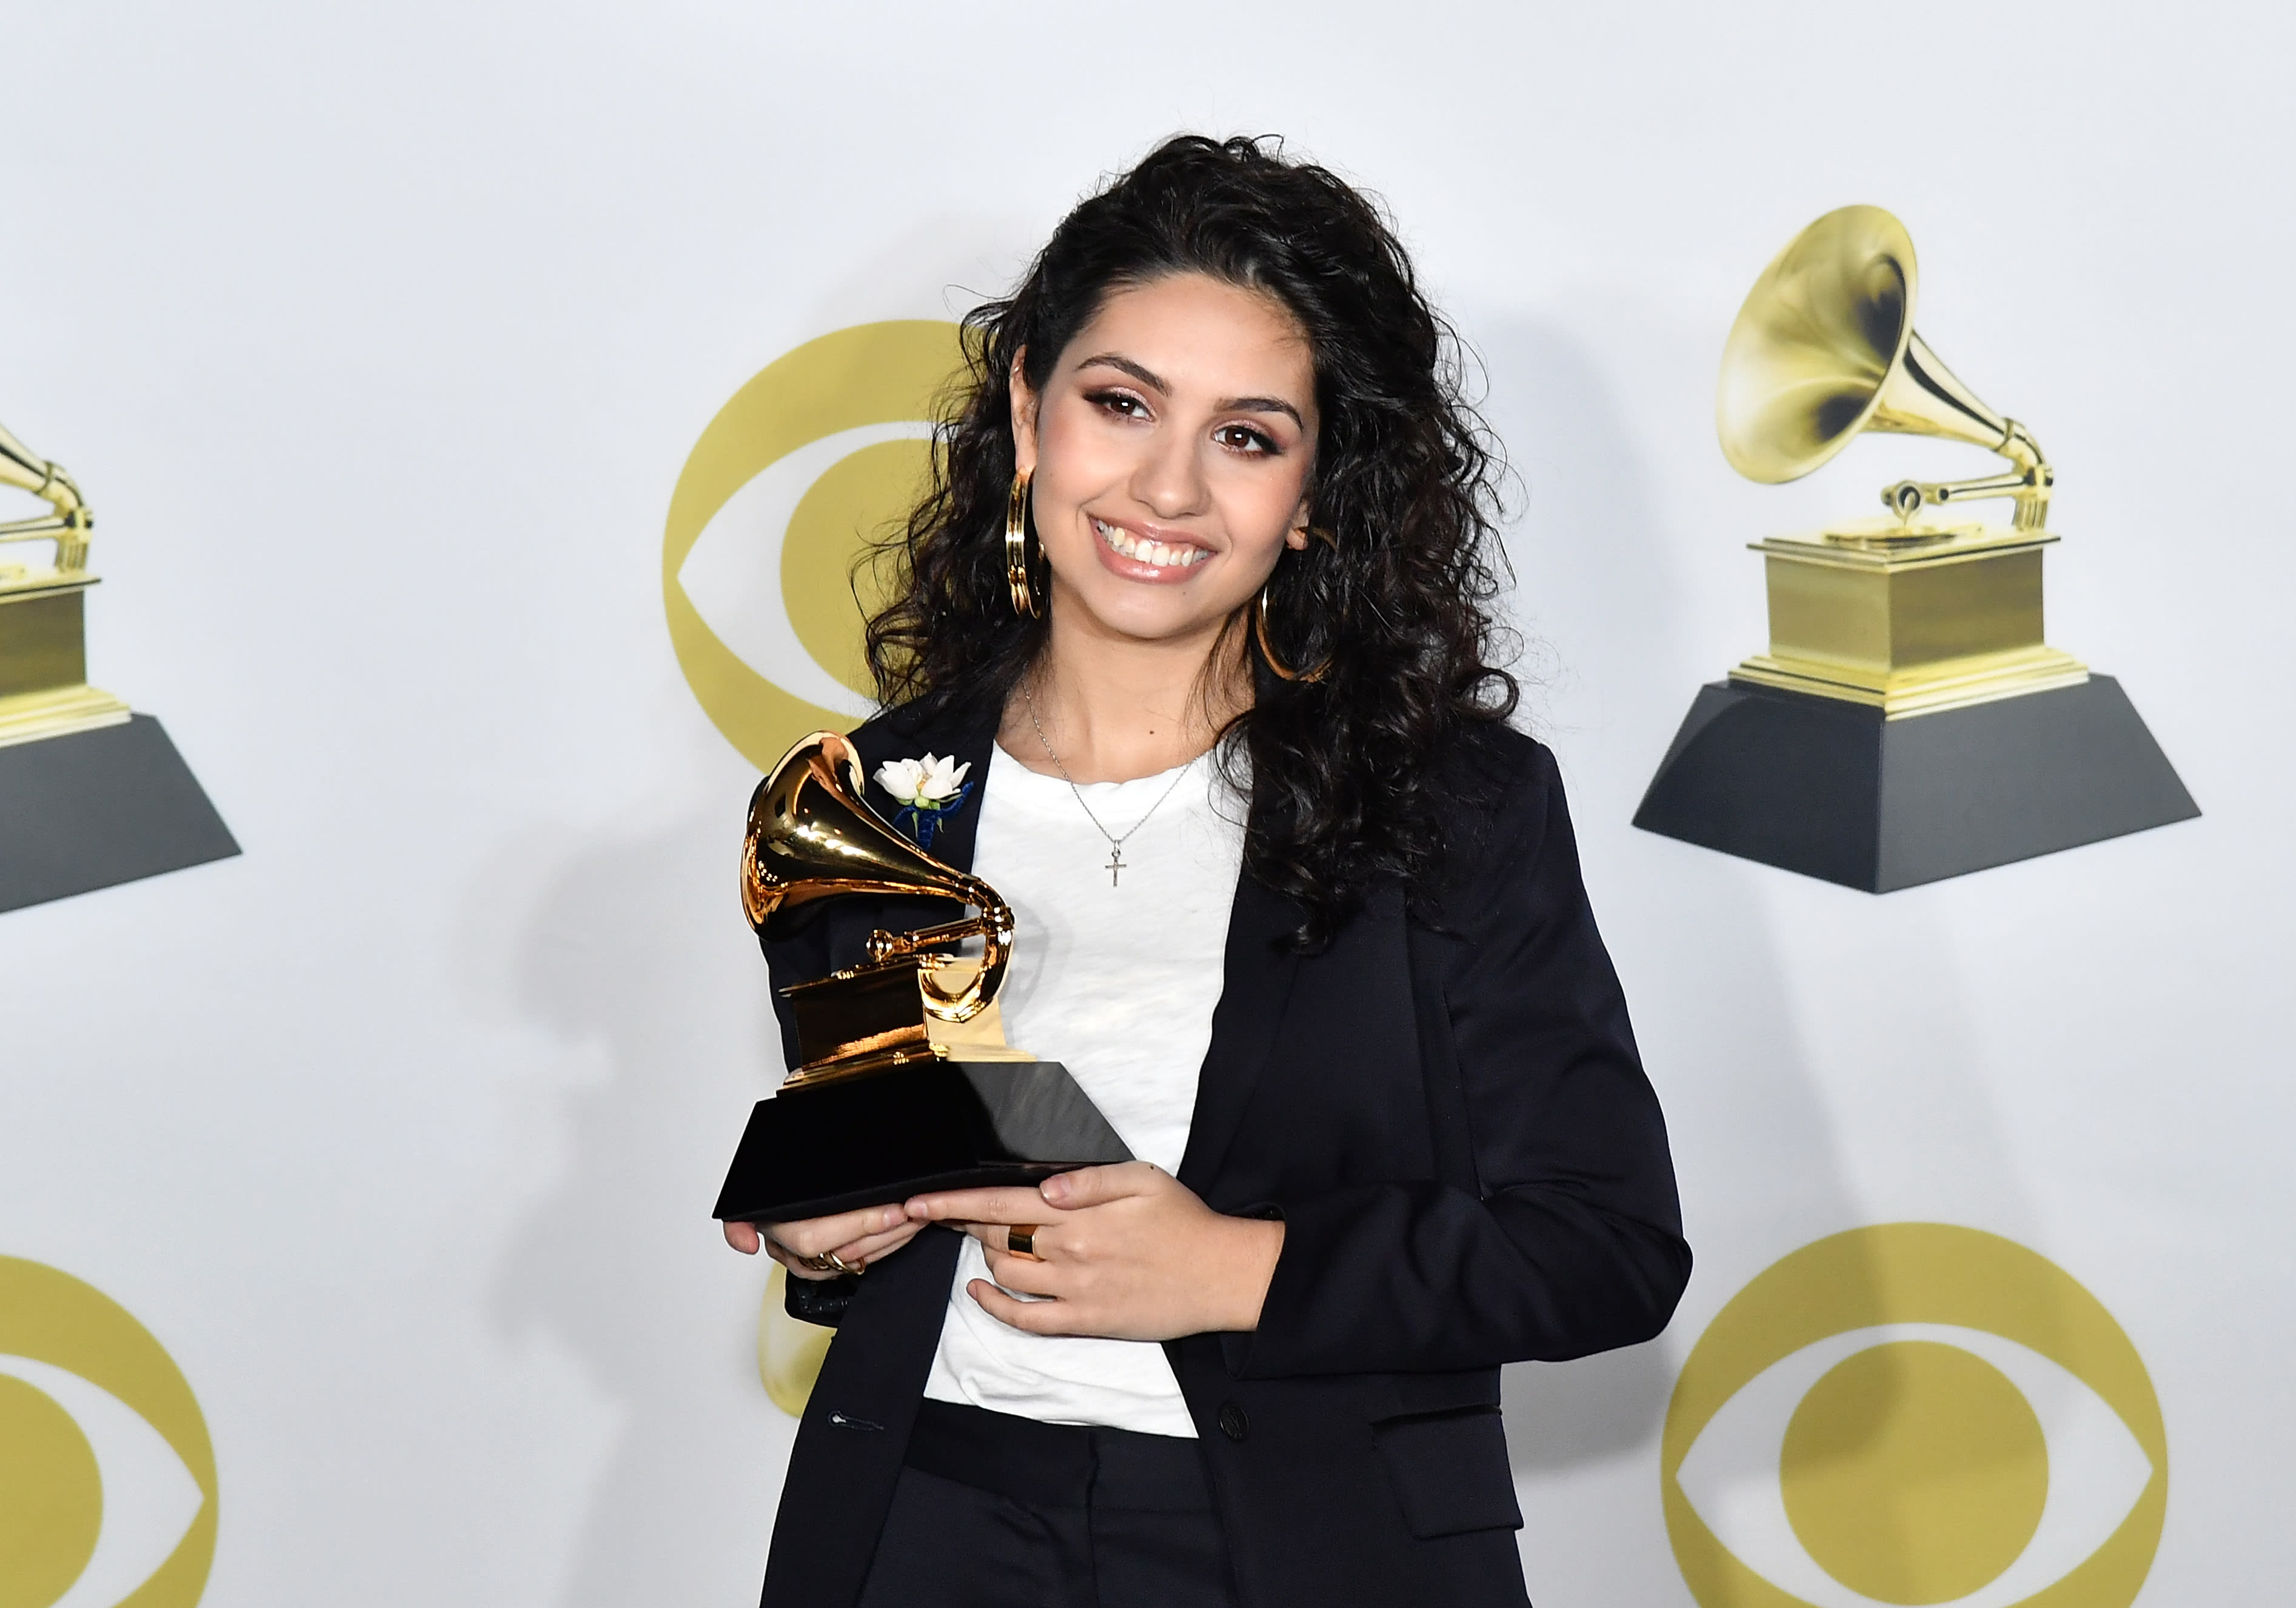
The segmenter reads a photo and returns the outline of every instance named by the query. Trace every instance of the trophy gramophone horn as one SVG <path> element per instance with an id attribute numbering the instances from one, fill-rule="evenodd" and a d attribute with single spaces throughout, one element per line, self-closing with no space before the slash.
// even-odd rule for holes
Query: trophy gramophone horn
<path id="1" fill-rule="evenodd" d="M 1903 522 L 1924 505 L 2005 495 L 2016 499 L 2015 528 L 2038 531 L 2045 520 L 2054 475 L 2029 430 L 1991 409 L 1957 380 L 1913 328 L 1918 274 L 1912 241 L 1898 218 L 1878 208 L 1854 205 L 1828 214 L 1807 227 L 1771 262 L 1749 294 L 1730 332 L 1724 356 L 1717 411 L 1721 445 L 1733 468 L 1757 482 L 1775 483 L 1799 478 L 1828 461 L 1863 429 L 1939 437 L 1982 445 L 2012 461 L 2015 473 L 1956 483 L 1898 482 L 1881 496 Z"/>
<path id="2" fill-rule="evenodd" d="M 865 802 L 861 761 L 849 739 L 837 732 L 814 732 L 796 745 L 757 788 L 751 799 L 742 854 L 742 889 L 745 912 L 754 928 L 762 930 L 779 910 L 824 898 L 854 894 L 941 897 L 979 909 L 980 916 L 905 934 L 872 933 L 868 943 L 868 966 L 942 951 L 976 935 L 985 943 L 979 968 L 963 987 L 950 992 L 926 966 L 917 975 L 927 1010 L 944 1022 L 968 1022 L 994 1001 L 1009 960 L 1013 922 L 1010 909 L 987 883 L 943 864 L 884 823 Z"/>

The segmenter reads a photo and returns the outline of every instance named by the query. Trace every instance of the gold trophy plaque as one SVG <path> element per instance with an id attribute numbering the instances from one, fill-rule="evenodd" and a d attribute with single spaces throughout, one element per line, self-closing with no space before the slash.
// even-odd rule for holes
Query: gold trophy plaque
<path id="1" fill-rule="evenodd" d="M 1985 447 L 2006 461 L 2004 471 L 1960 482 L 1898 481 L 1882 490 L 1882 515 L 1751 543 L 1766 562 L 1770 644 L 1700 694 L 1635 817 L 1637 827 L 1875 893 L 1926 882 L 2191 817 L 2199 812 L 2118 685 L 2046 641 L 2041 568 L 2054 473 L 2028 427 L 1995 411 L 1952 373 L 1913 327 L 1918 274 L 1911 239 L 1896 216 L 1863 205 L 1830 213 L 1806 228 L 1767 266 L 1747 298 L 1725 346 L 1717 405 L 1718 435 L 1730 465 L 1759 483 L 1794 480 L 1825 464 L 1863 431 L 1931 436 Z M 1968 504 L 1999 498 L 2014 504 L 2005 526 L 1966 517 Z"/>
<path id="2" fill-rule="evenodd" d="M 726 1220 L 783 1221 L 897 1201 L 923 1190 L 1032 1183 L 1062 1170 L 1131 1159 L 1129 1151 L 1065 1069 L 1006 1044 L 996 1000 L 1011 960 L 1014 935 L 1012 910 L 986 882 L 941 863 L 869 808 L 857 752 L 843 735 L 818 731 L 797 744 L 752 794 L 740 870 L 743 909 L 755 932 L 770 938 L 782 925 L 825 913 L 808 907 L 857 897 L 946 900 L 980 913 L 908 931 L 871 930 L 857 965 L 786 987 L 800 1060 L 776 1095 L 755 1106 L 713 1214 Z M 983 944 L 978 959 L 955 953 L 969 939 Z"/>

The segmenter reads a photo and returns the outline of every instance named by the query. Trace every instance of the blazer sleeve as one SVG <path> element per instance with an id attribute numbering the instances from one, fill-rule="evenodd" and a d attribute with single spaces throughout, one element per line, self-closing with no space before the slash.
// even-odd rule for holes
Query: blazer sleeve
<path id="1" fill-rule="evenodd" d="M 1471 892 L 1411 931 L 1420 1036 L 1439 1156 L 1447 1127 L 1472 1176 L 1359 1185 L 1270 1204 L 1287 1224 L 1285 1240 L 1255 1334 L 1228 1338 L 1229 1367 L 1242 1377 L 1482 1368 L 1520 1359 L 1563 1359 L 1653 1338 L 1668 1323 L 1691 1270 L 1663 1120 L 1636 1049 L 1623 993 L 1588 907 L 1559 774 L 1545 748 L 1518 738 L 1523 754 L 1475 852 L 1454 857 L 1471 865 Z"/>
<path id="2" fill-rule="evenodd" d="M 793 984 L 816 979 L 834 969 L 830 961 L 830 935 L 824 910 L 817 909 L 798 912 L 798 919 L 785 924 L 791 929 L 771 937 L 759 934 L 758 943 L 768 967 L 772 1004 L 780 1031 L 785 1069 L 793 1070 L 800 1065 L 796 1024 L 791 1004 L 782 991 Z"/>
<path id="3" fill-rule="evenodd" d="M 759 935 L 760 947 L 767 962 L 773 987 L 773 1003 L 782 1037 L 785 1067 L 794 1069 L 799 1064 L 796 1028 L 790 1004 L 780 990 L 791 984 L 818 977 L 831 972 L 832 932 L 824 910 L 804 911 L 773 936 Z M 822 1281 L 789 1277 L 784 1285 L 784 1309 L 794 1319 L 824 1327 L 837 1328 L 857 1290 L 858 1277 L 845 1276 Z"/>

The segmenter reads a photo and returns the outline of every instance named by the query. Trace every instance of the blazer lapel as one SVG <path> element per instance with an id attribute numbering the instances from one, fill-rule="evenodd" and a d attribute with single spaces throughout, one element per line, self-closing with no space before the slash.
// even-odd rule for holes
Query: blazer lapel
<path id="1" fill-rule="evenodd" d="M 1214 1012 L 1211 1040 L 1200 1075 L 1189 1139 L 1178 1175 L 1180 1181 L 1210 1202 L 1211 1187 L 1274 1045 L 1298 970 L 1299 954 L 1281 942 L 1300 918 L 1295 902 L 1241 875 L 1226 939 L 1222 993 Z"/>
<path id="2" fill-rule="evenodd" d="M 866 803 L 890 823 L 902 806 L 874 778 L 879 766 L 893 759 L 922 757 L 927 753 L 953 757 L 971 767 L 966 779 L 971 789 L 963 805 L 942 818 L 928 853 L 942 863 L 960 871 L 971 871 L 983 796 L 997 723 L 997 711 L 943 717 L 931 722 L 914 721 L 898 709 L 852 733 L 866 774 Z"/>

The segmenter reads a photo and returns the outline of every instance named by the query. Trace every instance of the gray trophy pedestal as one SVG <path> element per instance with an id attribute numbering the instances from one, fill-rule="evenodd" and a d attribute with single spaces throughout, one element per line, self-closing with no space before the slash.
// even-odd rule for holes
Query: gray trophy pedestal
<path id="1" fill-rule="evenodd" d="M 1878 708 L 1747 684 L 1718 682 L 1702 688 L 1633 820 L 1638 828 L 1875 894 L 1954 877 L 2198 816 L 2201 812 L 2115 679 L 2094 674 L 2083 684 L 1888 722 Z"/>
<path id="2" fill-rule="evenodd" d="M 138 714 L 126 723 L 0 747 L 0 912 L 36 904 L 238 854 L 239 846 L 155 718 Z"/>

